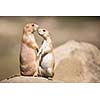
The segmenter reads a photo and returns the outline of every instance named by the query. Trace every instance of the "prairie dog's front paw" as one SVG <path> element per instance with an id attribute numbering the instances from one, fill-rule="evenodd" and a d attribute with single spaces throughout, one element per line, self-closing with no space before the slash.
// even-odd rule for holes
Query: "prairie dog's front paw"
<path id="1" fill-rule="evenodd" d="M 37 55 L 38 56 L 42 53 L 38 52 Z"/>
<path id="2" fill-rule="evenodd" d="M 44 55 L 44 51 L 43 52 L 42 50 L 41 55 Z"/>
<path id="3" fill-rule="evenodd" d="M 41 50 L 39 50 L 37 54 L 38 57 L 41 53 Z"/>

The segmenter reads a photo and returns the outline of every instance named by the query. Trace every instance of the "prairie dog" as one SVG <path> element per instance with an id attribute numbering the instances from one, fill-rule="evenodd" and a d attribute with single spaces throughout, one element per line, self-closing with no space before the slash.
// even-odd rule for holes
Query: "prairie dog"
<path id="1" fill-rule="evenodd" d="M 36 74 L 37 73 L 36 58 L 35 50 L 38 50 L 38 46 L 35 40 L 34 33 L 35 32 L 38 30 L 39 26 L 33 23 L 28 23 L 30 24 L 26 24 L 23 29 L 22 41 L 21 45 L 20 58 L 20 74 L 26 76 L 32 76 Z"/>
<path id="2" fill-rule="evenodd" d="M 38 29 L 38 34 L 44 39 L 42 43 L 42 45 L 39 50 L 38 54 L 39 58 L 39 63 L 38 76 L 47 77 L 45 78 L 52 79 L 54 75 L 55 60 L 53 51 L 53 47 L 51 38 L 49 32 L 45 29 Z"/>

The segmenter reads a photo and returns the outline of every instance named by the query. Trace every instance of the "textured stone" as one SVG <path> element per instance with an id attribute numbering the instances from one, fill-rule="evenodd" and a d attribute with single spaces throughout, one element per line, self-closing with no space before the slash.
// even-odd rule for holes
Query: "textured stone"
<path id="1" fill-rule="evenodd" d="M 45 78 L 39 77 L 32 77 L 20 76 L 21 77 L 16 77 L 8 79 L 9 80 L 6 79 L 1 81 L 1 83 L 57 83 L 62 81 L 53 80 L 49 80 Z"/>
<path id="2" fill-rule="evenodd" d="M 99 49 L 95 46 L 91 44 L 82 42 L 79 42 L 72 40 L 67 42 L 63 45 L 61 45 L 61 46 L 54 50 L 56 63 L 56 67 L 54 79 L 56 79 L 66 82 L 99 82 L 100 78 L 100 53 Z"/>

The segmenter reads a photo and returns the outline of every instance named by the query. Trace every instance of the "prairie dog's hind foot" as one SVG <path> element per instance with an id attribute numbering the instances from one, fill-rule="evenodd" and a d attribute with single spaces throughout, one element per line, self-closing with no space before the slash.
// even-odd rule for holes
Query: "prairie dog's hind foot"
<path id="1" fill-rule="evenodd" d="M 46 79 L 50 80 L 53 80 L 53 77 L 49 77 Z"/>
<path id="2" fill-rule="evenodd" d="M 49 69 L 48 67 L 47 72 L 48 79 L 53 79 L 54 73 L 54 72 L 50 67 Z"/>
<path id="3" fill-rule="evenodd" d="M 40 67 L 39 66 L 38 77 L 43 77 L 48 79 L 49 80 L 53 80 L 54 72 L 52 72 L 50 68 L 49 68 L 45 70 Z"/>
<path id="4" fill-rule="evenodd" d="M 34 77 L 38 77 L 38 72 L 37 70 L 33 76 Z"/>

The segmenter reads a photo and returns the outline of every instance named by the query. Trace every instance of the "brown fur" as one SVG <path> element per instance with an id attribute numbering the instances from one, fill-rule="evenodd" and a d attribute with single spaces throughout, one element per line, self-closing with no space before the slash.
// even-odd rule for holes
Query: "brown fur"
<path id="1" fill-rule="evenodd" d="M 21 75 L 28 76 L 33 76 L 37 71 L 36 61 L 36 57 L 35 50 L 38 49 L 38 46 L 35 40 L 34 36 L 34 32 L 37 31 L 38 27 L 39 26 L 33 23 L 31 23 L 26 25 L 25 26 L 23 30 L 22 41 L 21 45 L 20 58 L 20 71 Z"/>

